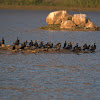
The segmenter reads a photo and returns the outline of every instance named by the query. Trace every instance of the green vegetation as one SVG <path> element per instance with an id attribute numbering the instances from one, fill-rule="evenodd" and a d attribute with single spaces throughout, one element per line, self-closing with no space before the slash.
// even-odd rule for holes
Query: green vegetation
<path id="1" fill-rule="evenodd" d="M 40 29 L 51 30 L 61 30 L 60 27 L 62 25 L 58 24 L 57 25 L 53 24 L 50 24 L 48 25 L 43 27 L 39 27 Z"/>
<path id="2" fill-rule="evenodd" d="M 51 30 L 62 31 L 100 31 L 100 28 L 98 27 L 92 29 L 90 28 L 85 29 L 81 27 L 77 26 L 74 28 L 68 29 L 64 29 L 66 28 L 62 29 L 59 27 L 62 25 L 58 24 L 51 24 L 47 25 L 43 27 L 39 27 L 39 29 L 47 30 Z"/>
<path id="3" fill-rule="evenodd" d="M 71 7 L 100 7 L 100 0 L 0 0 L 0 5 L 34 5 L 49 6 L 56 6 Z"/>

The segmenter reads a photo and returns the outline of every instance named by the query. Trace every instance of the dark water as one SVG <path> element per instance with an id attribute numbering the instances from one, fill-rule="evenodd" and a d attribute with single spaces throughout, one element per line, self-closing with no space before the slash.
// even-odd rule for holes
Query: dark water
<path id="1" fill-rule="evenodd" d="M 56 43 L 60 42 L 63 44 L 65 40 L 68 42 L 72 41 L 74 46 L 78 41 L 79 45 L 83 45 L 85 43 L 89 44 L 93 44 L 95 42 L 97 46 L 97 52 L 93 53 L 85 54 L 35 54 L 24 54 L 18 53 L 12 54 L 14 53 L 4 51 L 0 51 L 0 100 L 100 100 L 100 46 L 100 32 L 97 31 L 93 32 L 89 32 L 57 31 L 50 31 L 42 30 L 38 29 L 38 27 L 47 25 L 45 21 L 46 17 L 49 13 L 49 11 L 19 10 L 0 10 L 0 40 L 3 36 L 6 40 L 6 44 L 10 44 L 14 42 L 18 36 L 22 43 L 23 42 L 27 39 L 29 42 L 32 38 L 33 41 L 37 40 L 46 42 L 49 41 Z M 100 12 L 69 12 L 70 14 L 77 13 L 86 13 L 91 20 L 95 25 L 100 26 Z"/>

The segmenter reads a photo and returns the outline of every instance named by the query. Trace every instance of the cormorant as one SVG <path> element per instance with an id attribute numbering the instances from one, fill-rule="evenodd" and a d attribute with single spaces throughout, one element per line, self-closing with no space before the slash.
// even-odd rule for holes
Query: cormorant
<path id="1" fill-rule="evenodd" d="M 43 43 L 42 40 L 38 46 L 38 48 L 42 48 L 43 47 Z"/>
<path id="2" fill-rule="evenodd" d="M 33 46 L 33 41 L 31 39 L 31 42 L 29 44 L 30 47 Z"/>
<path id="3" fill-rule="evenodd" d="M 5 44 L 5 41 L 3 37 L 2 40 L 2 44 Z"/>
<path id="4" fill-rule="evenodd" d="M 34 46 L 36 47 L 34 48 L 38 48 L 38 44 L 36 39 Z"/>
<path id="5" fill-rule="evenodd" d="M 63 48 L 67 48 L 66 47 L 67 44 L 65 40 Z"/>
<path id="6" fill-rule="evenodd" d="M 96 44 L 94 42 L 94 49 L 96 49 Z"/>
<path id="7" fill-rule="evenodd" d="M 15 45 L 19 45 L 20 43 L 20 39 L 19 41 L 18 36 L 16 42 L 15 40 Z"/>

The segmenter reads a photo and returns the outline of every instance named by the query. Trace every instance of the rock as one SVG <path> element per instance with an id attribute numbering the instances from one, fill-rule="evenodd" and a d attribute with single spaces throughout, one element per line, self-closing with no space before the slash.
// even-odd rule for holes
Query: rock
<path id="1" fill-rule="evenodd" d="M 6 47 L 8 48 L 12 46 L 8 45 Z"/>
<path id="2" fill-rule="evenodd" d="M 74 23 L 80 27 L 80 26 L 84 26 L 87 22 L 87 15 L 85 14 L 74 14 L 72 18 L 72 21 L 74 21 Z"/>
<path id="3" fill-rule="evenodd" d="M 5 44 L 0 45 L 3 47 L 5 47 Z"/>
<path id="4" fill-rule="evenodd" d="M 66 21 L 61 23 L 61 27 L 59 28 L 63 29 L 61 28 L 70 29 L 75 28 L 75 23 L 73 21 L 69 20 Z"/>
<path id="5" fill-rule="evenodd" d="M 75 31 L 75 30 L 80 31 L 86 31 L 87 28 L 87 31 L 93 30 L 91 31 L 98 30 L 99 32 L 100 28 L 96 27 L 88 18 L 86 14 L 73 14 L 73 16 L 70 15 L 66 12 L 68 11 L 62 10 L 59 11 L 56 11 L 49 13 L 47 17 L 46 16 L 46 21 L 48 24 L 48 25 L 44 27 L 40 27 L 40 29 L 53 30 L 60 30 L 64 29 L 62 30 L 66 29 L 64 30 L 68 29 L 72 30 L 71 29 Z"/>
<path id="6" fill-rule="evenodd" d="M 16 53 L 18 51 L 16 50 L 12 50 L 12 53 Z"/>
<path id="7" fill-rule="evenodd" d="M 50 13 L 46 18 L 46 22 L 49 24 L 61 24 L 62 21 L 68 20 L 69 16 L 70 17 L 72 16 L 70 15 L 64 10 L 62 11 L 55 11 Z"/>
<path id="8" fill-rule="evenodd" d="M 95 26 L 89 19 L 88 21 L 85 25 L 85 29 L 90 28 L 90 29 L 94 29 L 95 27 Z"/>

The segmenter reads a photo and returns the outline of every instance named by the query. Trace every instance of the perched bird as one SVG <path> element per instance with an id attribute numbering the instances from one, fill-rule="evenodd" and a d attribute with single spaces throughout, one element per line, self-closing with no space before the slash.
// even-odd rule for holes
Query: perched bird
<path id="1" fill-rule="evenodd" d="M 19 41 L 18 36 L 16 42 L 15 40 L 15 45 L 19 45 L 20 43 L 20 39 Z"/>
<path id="2" fill-rule="evenodd" d="M 2 44 L 5 44 L 5 41 L 3 36 L 2 40 Z"/>
<path id="3" fill-rule="evenodd" d="M 67 44 L 65 40 L 63 48 L 67 48 L 66 47 Z"/>

